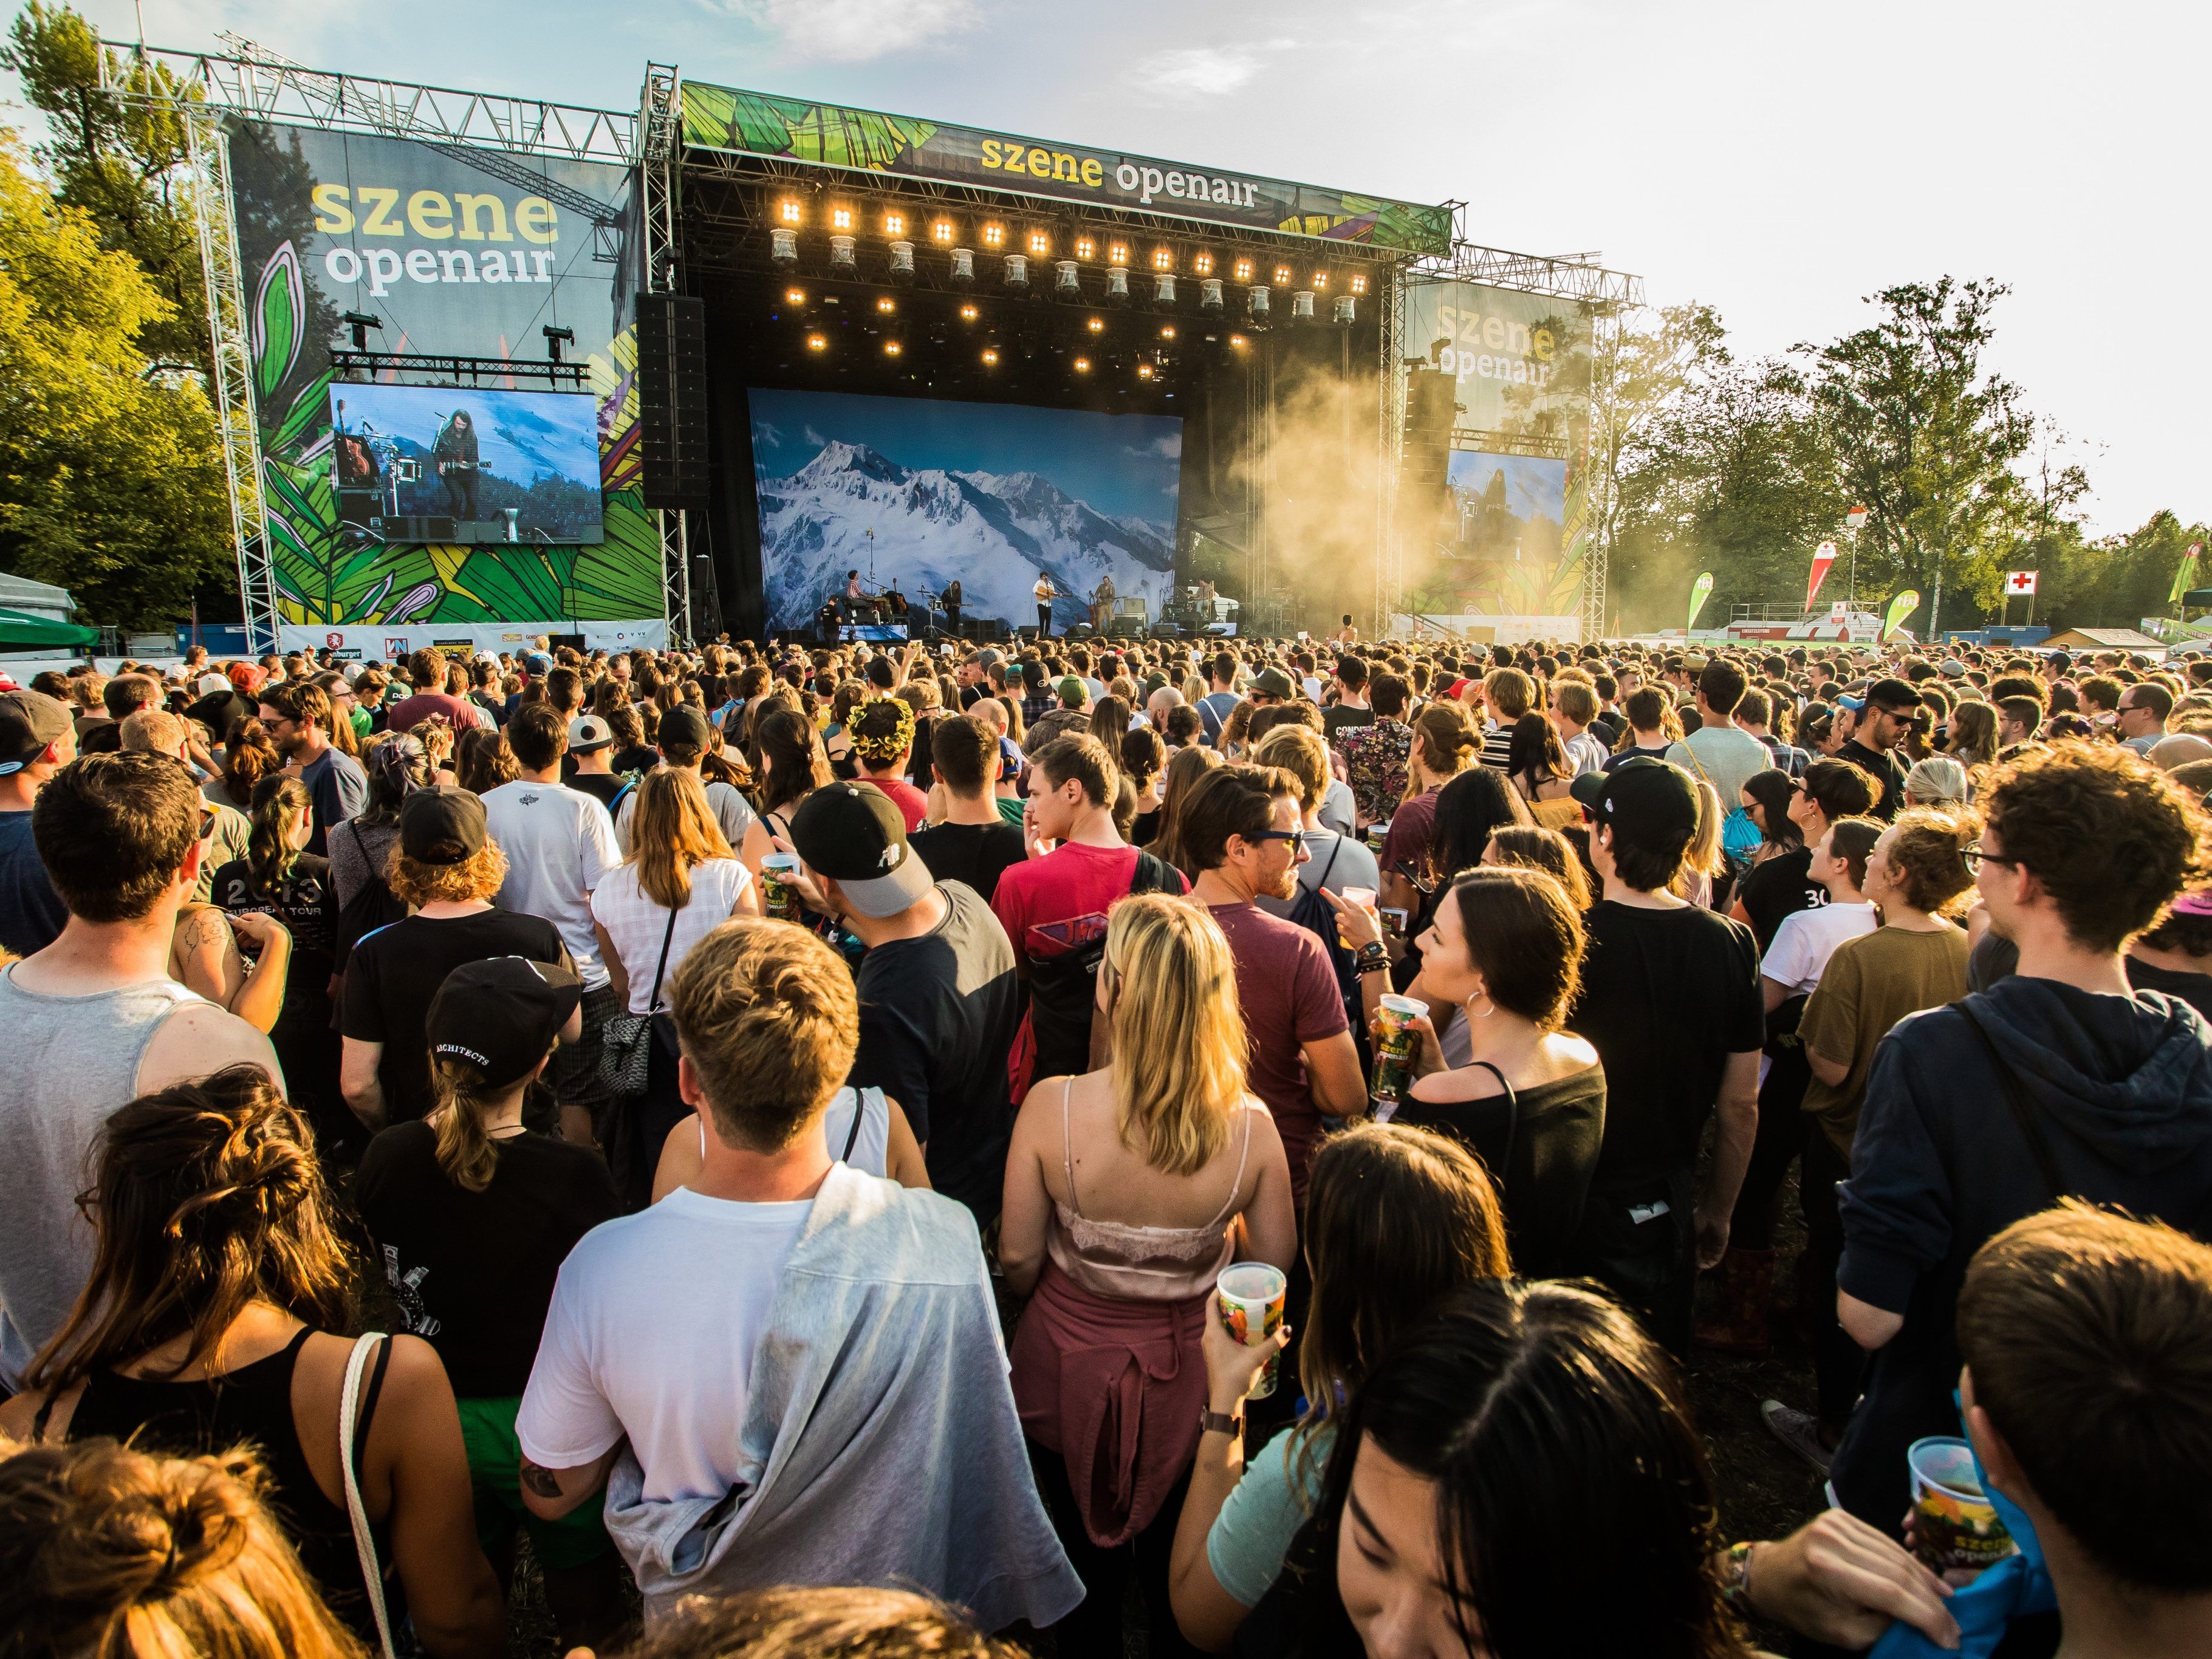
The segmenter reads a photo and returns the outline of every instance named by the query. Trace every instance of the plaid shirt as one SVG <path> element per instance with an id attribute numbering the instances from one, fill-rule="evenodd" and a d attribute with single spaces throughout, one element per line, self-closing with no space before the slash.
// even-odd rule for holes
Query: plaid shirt
<path id="1" fill-rule="evenodd" d="M 1413 732 L 1410 724 L 1395 719 L 1379 718 L 1369 724 L 1343 729 L 1337 745 L 1345 760 L 1360 824 L 1389 820 L 1407 786 L 1407 764 Z"/>

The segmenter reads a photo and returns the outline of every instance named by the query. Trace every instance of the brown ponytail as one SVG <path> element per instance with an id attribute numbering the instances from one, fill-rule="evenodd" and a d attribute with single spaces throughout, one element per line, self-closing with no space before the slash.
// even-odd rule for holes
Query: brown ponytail
<path id="1" fill-rule="evenodd" d="M 431 1067 L 434 1103 L 429 1117 L 436 1133 L 435 1158 L 441 1170 L 460 1188 L 473 1193 L 485 1191 L 496 1170 L 499 1151 L 485 1129 L 485 1114 L 496 1107 L 507 1091 L 487 1091 L 481 1071 L 468 1061 L 433 1058 Z"/>

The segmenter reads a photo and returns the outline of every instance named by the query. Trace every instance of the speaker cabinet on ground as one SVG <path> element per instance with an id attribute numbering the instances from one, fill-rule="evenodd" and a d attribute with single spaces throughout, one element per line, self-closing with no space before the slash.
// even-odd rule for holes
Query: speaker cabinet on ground
<path id="1" fill-rule="evenodd" d="M 1437 525 L 1449 505 L 1448 475 L 1452 431 L 1456 419 L 1455 377 L 1437 369 L 1416 368 L 1407 374 L 1406 419 L 1401 472 L 1401 512 L 1405 524 L 1427 531 Z"/>
<path id="2" fill-rule="evenodd" d="M 649 507 L 674 508 L 705 507 L 708 500 L 704 301 L 676 295 L 645 295 L 637 297 L 637 366 L 640 401 L 640 448 L 644 503 Z"/>

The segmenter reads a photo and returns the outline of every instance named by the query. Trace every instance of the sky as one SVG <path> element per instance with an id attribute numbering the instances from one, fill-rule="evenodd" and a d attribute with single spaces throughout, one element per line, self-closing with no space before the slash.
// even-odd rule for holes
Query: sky
<path id="1" fill-rule="evenodd" d="M 757 470 L 765 477 L 786 477 L 804 466 L 831 440 L 862 445 L 909 469 L 1040 474 L 1068 495 L 1106 515 L 1173 522 L 1178 491 L 1182 421 L 1176 417 L 1109 414 L 1012 404 L 755 388 L 749 391 Z"/>
<path id="2" fill-rule="evenodd" d="M 1878 289 L 1948 274 L 2006 282 L 1991 362 L 2063 434 L 2092 479 L 2091 530 L 2118 532 L 2169 507 L 2188 521 L 2212 514 L 2206 470 L 2212 339 L 2193 325 L 2212 257 L 2198 86 L 2212 40 L 2212 8 L 2117 0 L 2094 8 L 2051 0 L 1885 0 L 1800 7 L 1723 0 L 1277 0 L 1263 7 L 1195 0 L 634 0 L 617 9 L 574 0 L 382 0 L 375 6 L 297 5 L 296 0 L 142 0 L 149 41 L 198 48 L 231 29 L 314 67 L 632 108 L 647 59 L 677 64 L 686 76 L 1419 201 L 1463 200 L 1467 240 L 1531 253 L 1601 252 L 1611 266 L 1642 275 L 1653 303 L 1701 300 L 1718 307 L 1740 357 L 1776 354 L 1865 325 Z M 78 0 L 113 39 L 136 33 L 129 0 Z"/>

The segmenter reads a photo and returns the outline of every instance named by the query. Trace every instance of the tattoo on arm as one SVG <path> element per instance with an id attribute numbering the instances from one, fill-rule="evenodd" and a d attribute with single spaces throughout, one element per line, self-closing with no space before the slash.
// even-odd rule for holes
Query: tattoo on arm
<path id="1" fill-rule="evenodd" d="M 525 1457 L 520 1463 L 520 1479 L 522 1486 L 532 1493 L 547 1499 L 558 1499 L 562 1494 L 559 1479 L 556 1472 L 537 1464 Z"/>

